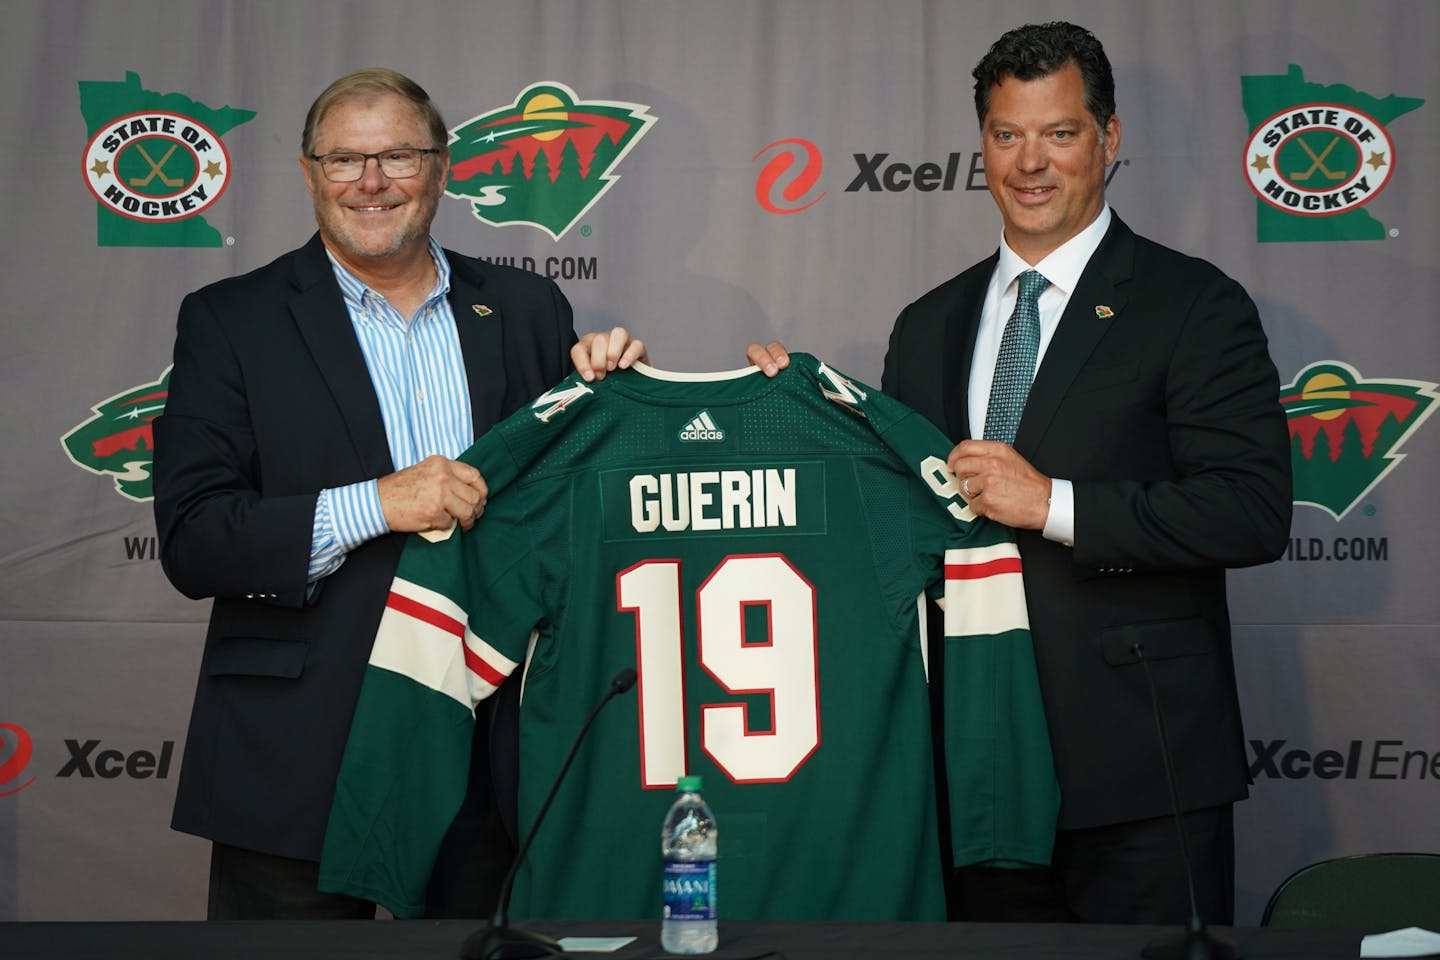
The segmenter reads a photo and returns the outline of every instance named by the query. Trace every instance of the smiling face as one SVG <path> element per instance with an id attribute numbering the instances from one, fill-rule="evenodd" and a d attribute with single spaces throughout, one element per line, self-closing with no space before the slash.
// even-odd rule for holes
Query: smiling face
<path id="1" fill-rule="evenodd" d="M 301 156 L 301 163 L 312 198 L 321 236 L 328 249 L 357 276 L 390 262 L 417 258 L 425 254 L 430 227 L 448 177 L 448 162 L 442 154 L 424 156 L 420 172 L 412 178 L 387 179 L 374 160 L 366 161 L 364 175 L 356 182 L 338 183 L 327 180 L 319 163 Z M 315 136 L 313 153 L 319 155 L 340 152 L 374 153 L 400 147 L 429 148 L 445 145 L 433 143 L 420 114 L 410 102 L 394 93 L 340 101 L 326 112 Z"/>
<path id="2" fill-rule="evenodd" d="M 1027 82 L 1008 76 L 991 89 L 989 109 L 983 122 L 983 156 L 987 186 L 1002 214 L 1006 243 L 1031 265 L 1086 228 L 1103 208 L 1106 171 L 1118 154 L 1121 130 L 1119 120 L 1113 114 L 1105 125 L 1103 139 L 1099 125 L 1086 107 L 1084 86 L 1080 70 L 1071 62 L 1051 74 Z"/>

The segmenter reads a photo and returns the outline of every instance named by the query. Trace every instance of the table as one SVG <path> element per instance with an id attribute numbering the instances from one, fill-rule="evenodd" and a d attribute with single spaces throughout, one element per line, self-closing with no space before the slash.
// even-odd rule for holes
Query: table
<path id="1" fill-rule="evenodd" d="M 454 958 L 464 938 L 482 924 L 472 920 L 360 921 L 0 923 L 0 958 L 7 960 L 283 960 L 410 960 Z M 1148 926 L 1040 924 L 790 922 L 721 921 L 721 948 L 711 960 L 838 960 L 877 958 L 884 960 L 983 960 L 1014 957 L 1023 960 L 1109 960 L 1137 957 L 1145 943 L 1178 929 Z M 1251 928 L 1216 928 L 1216 932 L 1240 946 L 1249 960 L 1357 960 L 1361 932 Z M 637 936 L 636 942 L 613 954 L 578 954 L 586 958 L 625 960 L 667 957 L 658 947 L 658 921 L 534 923 L 534 928 L 555 936 Z"/>

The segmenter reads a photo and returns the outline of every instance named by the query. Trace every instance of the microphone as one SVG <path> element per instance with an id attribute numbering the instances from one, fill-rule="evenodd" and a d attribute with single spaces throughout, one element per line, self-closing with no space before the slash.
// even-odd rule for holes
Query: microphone
<path id="1" fill-rule="evenodd" d="M 1190 906 L 1190 916 L 1184 931 L 1177 936 L 1165 936 L 1152 941 L 1141 950 L 1140 956 L 1149 960 L 1239 960 L 1243 955 L 1237 946 L 1225 939 L 1208 931 L 1198 909 L 1193 871 L 1189 855 L 1187 837 L 1178 786 L 1160 704 L 1159 696 L 1141 642 L 1131 644 L 1131 652 L 1142 665 L 1151 698 L 1172 810 L 1176 822 Z"/>
<path id="2" fill-rule="evenodd" d="M 614 676 L 606 693 L 589 714 L 561 767 L 549 792 L 502 882 L 495 910 L 487 926 L 471 934 L 464 942 L 458 956 L 463 960 L 515 960 L 563 955 L 564 951 L 553 939 L 542 934 L 511 928 L 508 922 L 508 908 L 512 887 L 519 869 L 549 809 L 568 770 L 597 715 L 615 696 L 629 691 L 637 683 L 636 669 L 625 667 Z"/>

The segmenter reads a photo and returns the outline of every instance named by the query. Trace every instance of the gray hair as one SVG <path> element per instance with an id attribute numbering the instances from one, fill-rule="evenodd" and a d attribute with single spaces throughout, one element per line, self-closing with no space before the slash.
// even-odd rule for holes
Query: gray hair
<path id="1" fill-rule="evenodd" d="M 308 111 L 302 136 L 302 155 L 309 157 L 313 153 L 317 131 L 327 112 L 336 105 L 347 100 L 393 94 L 404 98 L 414 106 L 433 140 L 429 147 L 446 150 L 449 139 L 448 130 L 440 113 L 425 90 L 417 83 L 399 72 L 382 67 L 371 67 L 352 72 L 332 82 L 315 100 Z"/>

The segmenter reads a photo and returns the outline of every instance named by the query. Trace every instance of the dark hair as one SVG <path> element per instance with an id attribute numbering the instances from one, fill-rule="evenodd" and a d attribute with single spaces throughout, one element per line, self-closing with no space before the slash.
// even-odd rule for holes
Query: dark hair
<path id="1" fill-rule="evenodd" d="M 336 80 L 319 95 L 308 111 L 302 136 L 302 155 L 309 157 L 314 149 L 318 128 L 331 107 L 348 100 L 370 98 L 393 94 L 408 100 L 416 109 L 432 140 L 431 147 L 445 151 L 449 140 L 449 135 L 441 115 L 423 88 L 413 80 L 395 71 L 385 68 L 373 67 L 355 71 Z"/>
<path id="2" fill-rule="evenodd" d="M 1114 82 L 1111 66 L 1100 42 L 1088 29 L 1067 22 L 1056 21 L 1042 24 L 1031 24 L 1012 29 L 997 40 L 974 69 L 974 97 L 978 120 L 982 128 L 989 109 L 991 90 L 1009 76 L 1027 82 L 1049 76 L 1073 62 L 1078 68 L 1084 83 L 1086 107 L 1102 131 L 1115 111 Z"/>

